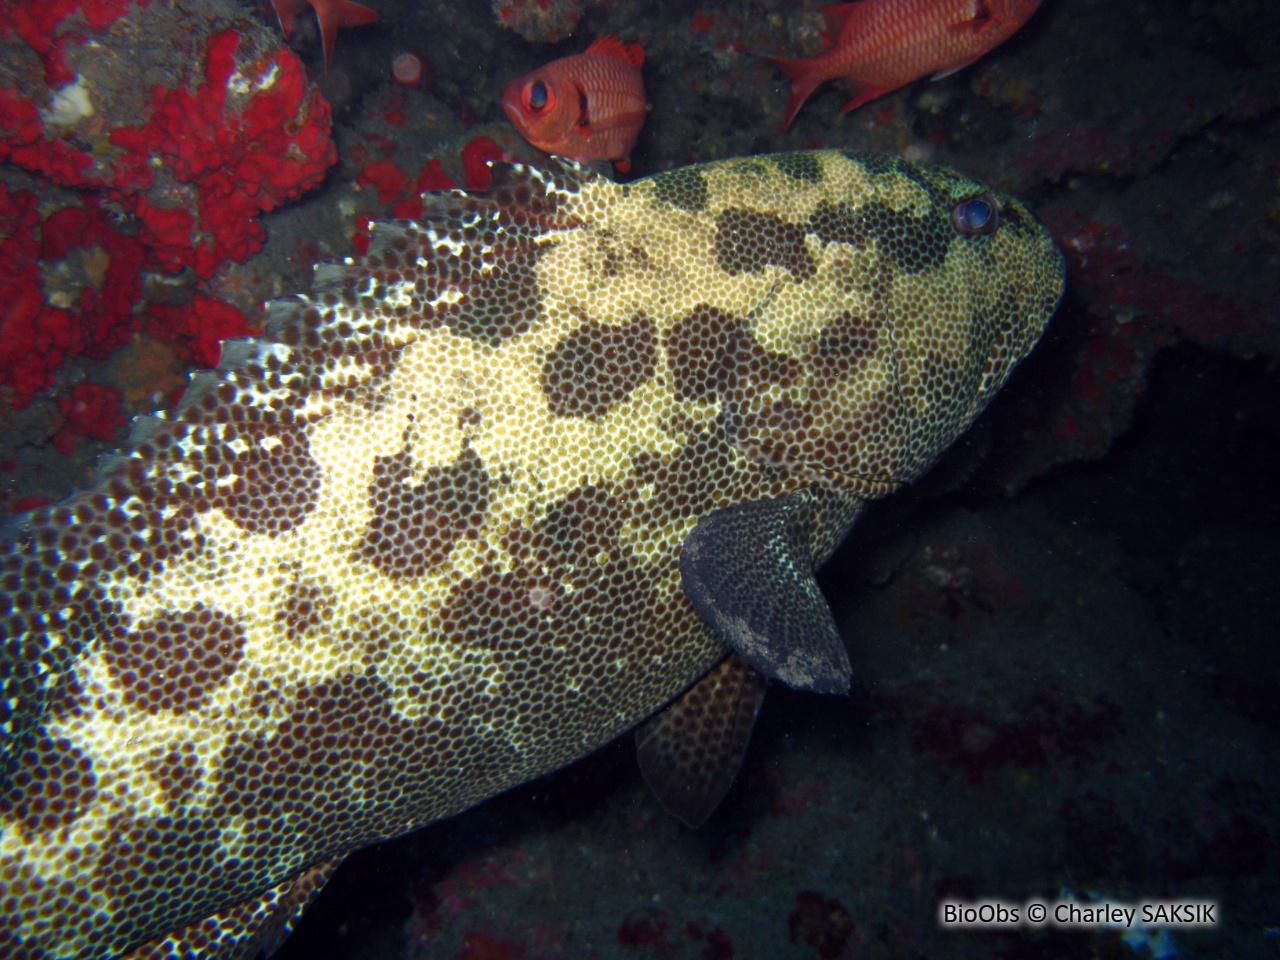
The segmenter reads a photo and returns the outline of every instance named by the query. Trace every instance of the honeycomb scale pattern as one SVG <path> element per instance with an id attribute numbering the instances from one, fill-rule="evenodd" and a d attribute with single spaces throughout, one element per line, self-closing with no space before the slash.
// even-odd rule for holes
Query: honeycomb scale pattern
<path id="1" fill-rule="evenodd" d="M 682 593 L 677 564 L 681 542 L 708 511 L 819 486 L 856 501 L 882 495 L 918 477 L 979 412 L 1040 335 L 1062 291 L 1062 259 L 1045 231 L 1019 203 L 950 171 L 888 158 L 821 151 L 714 162 L 620 186 L 571 164 L 496 166 L 490 191 L 429 196 L 420 222 L 376 225 L 367 257 L 317 268 L 314 294 L 270 303 L 265 337 L 226 343 L 218 370 L 196 375 L 176 412 L 136 422 L 127 449 L 104 459 L 94 487 L 0 529 L 0 956 L 25 960 L 100 960 L 149 944 L 137 956 L 163 957 L 235 936 L 252 943 L 251 923 L 281 924 L 280 903 L 305 902 L 331 862 L 361 845 L 410 830 L 576 759 L 667 705 L 724 659 L 725 650 Z M 815 532 L 825 557 L 844 529 Z"/>

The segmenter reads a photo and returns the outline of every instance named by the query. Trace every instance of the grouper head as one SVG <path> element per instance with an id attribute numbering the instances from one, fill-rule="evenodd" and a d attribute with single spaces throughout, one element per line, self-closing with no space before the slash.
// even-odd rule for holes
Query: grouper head
<path id="1" fill-rule="evenodd" d="M 1064 259 L 1046 229 L 1016 200 L 945 168 L 914 165 L 894 157 L 853 157 L 849 163 L 826 163 L 828 194 L 810 210 L 789 254 L 779 256 L 804 283 L 781 283 L 765 297 L 754 314 L 750 336 L 737 341 L 724 396 L 729 429 L 740 449 L 760 460 L 810 471 L 865 496 L 877 496 L 917 479 L 974 420 L 1040 338 L 1062 295 L 1065 278 Z M 770 233 L 760 220 L 721 218 L 743 250 L 752 234 Z M 721 237 L 726 252 L 735 247 Z"/>

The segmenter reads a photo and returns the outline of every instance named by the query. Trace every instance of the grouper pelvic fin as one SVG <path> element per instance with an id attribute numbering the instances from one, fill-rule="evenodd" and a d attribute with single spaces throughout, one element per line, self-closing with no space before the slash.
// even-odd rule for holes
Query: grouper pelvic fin
<path id="1" fill-rule="evenodd" d="M 764 677 L 732 653 L 668 706 L 643 724 L 636 732 L 637 757 L 643 777 L 664 808 L 691 828 L 699 827 L 717 807 L 731 785 L 745 755 L 757 713 L 763 701 L 767 683 Z"/>

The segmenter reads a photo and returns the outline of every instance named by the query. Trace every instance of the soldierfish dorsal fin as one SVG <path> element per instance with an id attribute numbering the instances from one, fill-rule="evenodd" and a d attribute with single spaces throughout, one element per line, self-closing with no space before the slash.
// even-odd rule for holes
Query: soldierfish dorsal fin
<path id="1" fill-rule="evenodd" d="M 659 713 L 652 717 L 636 731 L 637 757 L 644 779 L 664 808 L 692 828 L 699 827 L 716 808 L 732 784 L 747 749 L 754 722 L 766 691 L 766 679 L 735 655 L 730 655 Z"/>
<path id="2" fill-rule="evenodd" d="M 625 44 L 617 36 L 606 36 L 595 41 L 586 49 L 585 53 L 611 56 L 621 60 L 638 69 L 644 65 L 644 54 L 642 48 L 639 44 Z"/>

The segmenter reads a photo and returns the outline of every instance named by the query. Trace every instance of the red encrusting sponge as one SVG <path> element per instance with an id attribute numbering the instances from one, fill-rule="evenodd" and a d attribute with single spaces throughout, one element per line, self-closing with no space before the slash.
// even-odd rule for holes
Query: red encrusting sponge
<path id="1" fill-rule="evenodd" d="M 193 24 L 199 58 L 169 86 L 154 85 L 148 97 L 106 100 L 120 85 L 99 83 L 97 78 L 133 68 L 138 79 L 172 74 L 170 50 L 147 16 L 148 0 L 54 0 L 41 4 L 19 4 L 0 25 L 0 38 L 18 53 L 26 46 L 43 67 L 43 86 L 0 88 L 0 157 L 84 198 L 47 214 L 48 201 L 0 183 L 0 405 L 21 407 L 55 384 L 55 374 L 67 357 L 107 355 L 140 329 L 173 345 L 178 355 L 206 366 L 217 363 L 220 338 L 248 333 L 245 314 L 209 294 L 204 284 L 228 263 L 244 261 L 261 249 L 266 235 L 258 216 L 317 186 L 336 159 L 329 104 L 308 82 L 302 63 L 286 47 L 210 23 Z M 149 302 L 146 291 L 169 286 L 143 283 L 145 273 L 175 274 L 188 269 L 195 299 L 185 307 Z M 94 434 L 65 411 L 60 445 Z M 123 17 L 132 21 L 130 31 L 108 29 Z M 126 36 L 151 38 L 120 49 Z M 95 409 L 108 409 L 99 395 Z"/>
<path id="2" fill-rule="evenodd" d="M 127 421 L 121 409 L 121 395 L 119 391 L 107 386 L 90 383 L 81 383 L 67 395 L 58 399 L 58 408 L 64 419 L 64 424 L 54 436 L 52 442 L 55 448 L 65 454 L 71 454 L 76 444 L 85 437 L 106 441 L 116 440 L 116 429 Z"/>

